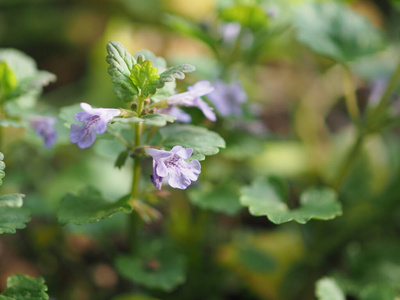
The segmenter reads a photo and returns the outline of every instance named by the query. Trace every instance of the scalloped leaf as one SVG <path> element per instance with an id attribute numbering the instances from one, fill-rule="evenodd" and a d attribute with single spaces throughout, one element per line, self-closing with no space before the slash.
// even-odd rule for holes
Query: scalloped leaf
<path id="1" fill-rule="evenodd" d="M 1 151 L 0 153 L 0 185 L 2 185 L 3 181 L 1 180 L 5 177 L 5 173 L 4 170 L 6 166 L 4 162 L 4 155 Z"/>
<path id="2" fill-rule="evenodd" d="M 205 156 L 214 155 L 218 153 L 220 148 L 225 148 L 225 142 L 223 138 L 215 132 L 207 130 L 206 128 L 189 125 L 171 125 L 160 129 L 160 133 L 163 139 L 162 144 L 165 148 L 170 149 L 177 145 L 187 148 L 193 148 L 193 154 L 190 159 L 204 160 Z"/>
<path id="3" fill-rule="evenodd" d="M 0 234 L 7 233 L 15 233 L 17 229 L 22 229 L 26 227 L 26 223 L 30 221 L 29 210 L 22 208 L 23 202 L 23 197 L 26 195 L 20 194 L 8 194 L 0 196 Z"/>
<path id="4" fill-rule="evenodd" d="M 176 118 L 170 115 L 164 114 L 154 113 L 156 114 L 149 114 L 141 118 L 137 117 L 125 118 L 115 119 L 114 122 L 117 123 L 144 123 L 148 125 L 161 127 L 166 126 L 168 122 L 173 123 Z"/>
<path id="5" fill-rule="evenodd" d="M 134 96 L 138 94 L 139 90 L 132 81 L 130 77 L 131 75 L 131 71 L 136 63 L 135 59 L 125 48 L 120 42 L 112 41 L 107 44 L 107 49 L 108 55 L 106 58 L 106 60 L 109 65 L 108 72 L 114 85 L 113 90 L 122 101 L 128 102 L 132 101 Z"/>
<path id="6" fill-rule="evenodd" d="M 15 274 L 7 278 L 7 288 L 0 296 L 0 300 L 48 300 L 49 298 L 46 292 L 48 289 L 43 278 L 35 278 L 25 275 L 19 274 Z"/>
<path id="7" fill-rule="evenodd" d="M 124 196 L 115 202 L 111 202 L 105 199 L 98 190 L 92 187 L 88 187 L 84 189 L 77 195 L 69 193 L 63 197 L 57 214 L 60 224 L 73 223 L 79 225 L 97 222 L 103 219 L 108 218 L 120 211 L 127 213 L 132 212 L 132 207 L 129 203 L 130 197 L 129 195 Z"/>
<path id="8" fill-rule="evenodd" d="M 161 240 L 154 240 L 141 243 L 140 242 L 137 256 L 130 256 L 126 255 L 117 257 L 115 264 L 117 269 L 122 276 L 134 282 L 150 288 L 160 289 L 167 292 L 171 291 L 176 287 L 185 281 L 185 264 L 184 257 L 178 253 L 176 251 L 169 243 Z"/>
<path id="9" fill-rule="evenodd" d="M 325 277 L 317 281 L 316 285 L 315 286 L 315 295 L 317 296 L 318 300 L 344 300 L 347 298 L 346 297 L 336 282 L 333 278 Z"/>
<path id="10" fill-rule="evenodd" d="M 169 68 L 162 73 L 161 72 L 160 77 L 156 83 L 157 87 L 159 88 L 163 87 L 166 82 L 172 82 L 176 80 L 174 79 L 184 79 L 185 77 L 185 73 L 189 73 L 195 71 L 196 69 L 195 67 L 189 64 L 183 64 Z"/>
<path id="11" fill-rule="evenodd" d="M 311 219 L 330 220 L 342 214 L 342 208 L 340 203 L 337 198 L 337 194 L 333 189 L 325 187 L 323 188 L 310 188 L 303 192 L 300 197 L 300 207 L 295 209 L 290 210 L 284 201 L 286 192 L 285 186 L 278 180 L 271 178 L 267 180 L 262 178 L 257 178 L 250 186 L 241 188 L 241 195 L 240 200 L 242 205 L 248 207 L 251 215 L 258 216 L 267 216 L 270 221 L 276 224 L 284 223 L 292 220 L 302 224 L 306 223 Z"/>
<path id="12" fill-rule="evenodd" d="M 340 62 L 347 62 L 363 56 L 375 53 L 383 48 L 385 42 L 381 31 L 367 20 L 344 4 L 331 1 L 329 2 L 312 2 L 304 4 L 296 10 L 296 16 L 294 20 L 297 31 L 297 37 L 299 41 L 306 45 L 318 54 L 325 56 Z"/>
<path id="13" fill-rule="evenodd" d="M 204 209 L 209 209 L 216 212 L 225 213 L 229 215 L 234 215 L 239 212 L 242 207 L 239 200 L 238 194 L 234 187 L 229 183 L 222 184 L 215 186 L 206 183 L 198 188 L 192 188 L 189 192 L 189 198 L 192 203 Z"/>

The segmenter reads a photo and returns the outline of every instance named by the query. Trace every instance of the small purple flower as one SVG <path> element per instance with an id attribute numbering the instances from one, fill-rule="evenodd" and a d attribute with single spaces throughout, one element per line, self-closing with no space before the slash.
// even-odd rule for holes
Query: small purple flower
<path id="1" fill-rule="evenodd" d="M 72 143 L 76 143 L 82 149 L 90 147 L 94 142 L 96 138 L 96 134 L 101 134 L 105 132 L 107 128 L 107 124 L 116 116 L 120 115 L 120 109 L 97 108 L 93 108 L 87 103 L 81 103 L 80 106 L 85 111 L 75 114 L 75 119 L 79 122 L 83 122 L 83 125 L 71 124 L 70 139 Z"/>
<path id="2" fill-rule="evenodd" d="M 211 93 L 214 89 L 209 81 L 200 81 L 191 86 L 188 87 L 188 92 L 186 92 L 174 95 L 168 98 L 169 104 L 176 105 L 180 105 L 188 107 L 195 107 L 199 108 L 208 119 L 212 121 L 216 121 L 216 116 L 214 112 L 213 113 L 213 108 L 209 107 L 207 103 L 201 99 L 201 96 L 207 95 L 207 94 Z"/>
<path id="3" fill-rule="evenodd" d="M 36 132 L 37 134 L 43 138 L 45 147 L 49 148 L 56 142 L 57 138 L 57 132 L 54 127 L 55 123 L 56 123 L 56 119 L 52 117 L 47 117 L 35 116 L 37 117 L 33 117 L 29 118 L 29 122 L 31 126 Z"/>
<path id="4" fill-rule="evenodd" d="M 193 152 L 193 148 L 184 148 L 181 146 L 175 146 L 169 151 L 150 148 L 146 149 L 147 154 L 153 157 L 153 174 L 151 177 L 152 182 L 159 191 L 162 185 L 162 180 L 164 177 L 168 178 L 168 183 L 172 188 L 185 189 L 190 185 L 192 181 L 196 181 L 201 171 L 201 166 L 198 160 L 193 160 L 187 163 L 185 160 L 190 158 Z"/>
<path id="5" fill-rule="evenodd" d="M 219 80 L 214 81 L 215 90 L 207 96 L 215 106 L 220 115 L 225 117 L 230 116 L 238 116 L 242 114 L 241 104 L 247 100 L 247 95 L 238 81 L 234 81 L 229 84 L 227 84 Z"/>

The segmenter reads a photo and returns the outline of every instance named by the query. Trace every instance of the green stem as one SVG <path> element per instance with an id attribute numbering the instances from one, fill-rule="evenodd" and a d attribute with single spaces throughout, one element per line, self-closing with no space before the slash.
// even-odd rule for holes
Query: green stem
<path id="1" fill-rule="evenodd" d="M 358 124 L 360 119 L 360 114 L 357 102 L 357 99 L 353 82 L 353 80 L 351 72 L 348 67 L 342 65 L 343 77 L 342 75 L 343 81 L 343 85 L 346 103 L 347 109 L 350 116 L 354 123 Z"/>
<path id="2" fill-rule="evenodd" d="M 354 143 L 350 151 L 344 161 L 336 179 L 333 184 L 333 187 L 338 190 L 347 176 L 356 159 L 363 144 L 363 143 L 365 136 L 362 131 L 359 131 L 358 134 L 357 138 Z"/>
<path id="3" fill-rule="evenodd" d="M 141 159 L 139 156 L 135 156 L 134 160 L 133 169 L 133 173 L 131 189 L 131 201 L 137 200 L 139 193 L 140 186 L 141 164 Z M 139 216 L 136 212 L 132 212 L 130 216 L 129 229 L 129 245 L 132 251 L 135 247 L 136 234 L 137 228 L 139 224 Z M 135 147 L 140 147 L 141 143 L 142 123 L 136 123 L 135 126 Z"/>

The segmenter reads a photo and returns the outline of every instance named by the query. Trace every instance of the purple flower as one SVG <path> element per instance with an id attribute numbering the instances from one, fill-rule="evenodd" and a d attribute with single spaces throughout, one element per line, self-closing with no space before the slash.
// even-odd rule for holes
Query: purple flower
<path id="1" fill-rule="evenodd" d="M 241 104 L 247 100 L 247 95 L 238 81 L 234 81 L 229 84 L 224 83 L 223 81 L 218 80 L 214 82 L 215 90 L 207 96 L 215 106 L 220 115 L 225 117 L 230 116 L 238 116 L 242 114 Z"/>
<path id="2" fill-rule="evenodd" d="M 172 115 L 170 116 L 176 117 L 176 118 L 175 122 L 188 123 L 192 122 L 191 121 L 191 116 L 187 113 L 176 106 L 172 105 L 168 105 L 167 107 L 159 110 L 160 113 L 165 114 Z"/>
<path id="3" fill-rule="evenodd" d="M 214 112 L 213 113 L 213 108 L 209 107 L 207 103 L 201 99 L 201 97 L 210 93 L 214 90 L 210 82 L 206 81 L 200 81 L 192 86 L 188 86 L 188 92 L 177 94 L 170 97 L 168 99 L 169 104 L 176 105 L 180 105 L 188 107 L 195 107 L 199 108 L 208 119 L 212 121 L 216 121 L 216 116 Z"/>
<path id="4" fill-rule="evenodd" d="M 54 127 L 55 123 L 56 123 L 56 119 L 52 117 L 47 117 L 35 116 L 37 117 L 33 117 L 29 118 L 29 122 L 31 126 L 36 132 L 37 134 L 43 138 L 45 147 L 49 148 L 56 142 L 57 138 L 57 132 Z"/>
<path id="5" fill-rule="evenodd" d="M 120 110 L 118 109 L 97 108 L 93 108 L 87 103 L 81 103 L 81 108 L 85 111 L 75 114 L 75 119 L 79 122 L 83 122 L 83 125 L 71 124 L 70 139 L 72 143 L 76 143 L 82 149 L 90 147 L 94 142 L 96 138 L 96 134 L 101 134 L 105 132 L 107 128 L 107 124 L 116 116 L 120 115 Z"/>
<path id="6" fill-rule="evenodd" d="M 185 160 L 190 158 L 193 152 L 193 148 L 184 148 L 181 146 L 175 146 L 169 151 L 150 148 L 146 149 L 147 154 L 153 157 L 153 174 L 151 177 L 152 182 L 159 191 L 162 185 L 162 180 L 164 177 L 168 178 L 168 183 L 172 188 L 185 189 L 190 185 L 192 181 L 196 181 L 201 171 L 201 166 L 198 160 L 193 160 L 187 163 Z"/>

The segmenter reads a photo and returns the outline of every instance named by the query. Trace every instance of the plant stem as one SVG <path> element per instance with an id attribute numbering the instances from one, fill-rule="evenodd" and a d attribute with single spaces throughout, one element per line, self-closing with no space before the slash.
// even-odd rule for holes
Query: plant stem
<path id="1" fill-rule="evenodd" d="M 131 201 L 137 200 L 139 193 L 140 186 L 141 164 L 141 159 L 139 156 L 135 156 L 134 160 L 133 169 L 133 173 L 131 189 Z M 139 224 L 139 216 L 135 211 L 131 213 L 129 220 L 129 245 L 131 250 L 133 251 L 135 247 L 136 234 L 137 228 Z M 135 126 L 135 142 L 134 140 L 135 147 L 140 147 L 141 143 L 142 123 L 136 123 Z"/>
<path id="2" fill-rule="evenodd" d="M 353 121 L 357 124 L 359 123 L 360 119 L 360 114 L 357 102 L 357 99 L 353 82 L 353 80 L 351 72 L 347 66 L 342 65 L 343 81 L 343 85 L 346 103 L 347 109 L 350 116 Z"/>
<path id="3" fill-rule="evenodd" d="M 344 161 L 336 179 L 333 184 L 333 187 L 338 190 L 342 184 L 352 167 L 356 159 L 363 144 L 363 143 L 365 136 L 360 130 L 356 139 L 352 147 L 346 157 Z"/>
<path id="4" fill-rule="evenodd" d="M 394 89 L 397 83 L 400 78 L 400 59 L 397 66 L 397 67 L 393 76 L 391 80 L 386 88 L 384 93 L 376 109 L 375 117 L 379 116 L 384 109 L 387 105 L 389 98 L 390 95 Z"/>

